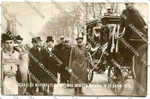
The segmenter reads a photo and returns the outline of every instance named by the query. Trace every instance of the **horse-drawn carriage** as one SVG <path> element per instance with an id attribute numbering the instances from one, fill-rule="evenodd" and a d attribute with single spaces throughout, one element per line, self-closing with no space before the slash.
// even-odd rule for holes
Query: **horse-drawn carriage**
<path id="1" fill-rule="evenodd" d="M 104 72 L 105 70 L 109 71 L 107 72 L 108 80 L 108 84 L 110 84 L 110 87 L 113 92 L 117 95 L 121 95 L 122 92 L 124 88 L 124 86 L 126 79 L 130 78 L 134 78 L 139 72 L 136 70 L 135 72 L 135 64 L 140 61 L 131 58 L 134 56 L 127 46 L 126 43 L 122 38 L 123 37 L 119 38 L 120 34 L 119 32 L 120 24 L 120 17 L 118 16 L 105 16 L 100 20 L 96 20 L 89 22 L 86 24 L 87 38 L 87 45 L 91 47 L 91 49 L 89 52 L 89 58 L 90 62 L 89 71 L 88 79 L 89 77 L 89 82 L 91 82 L 93 78 L 94 72 Z M 140 54 L 146 60 L 147 51 L 146 53 L 147 46 L 143 47 L 145 48 L 137 49 L 137 50 L 141 49 L 139 50 L 144 54 Z M 145 84 L 143 86 L 145 89 Z M 143 64 L 144 66 L 147 64 Z M 144 74 L 146 72 L 145 70 Z"/>

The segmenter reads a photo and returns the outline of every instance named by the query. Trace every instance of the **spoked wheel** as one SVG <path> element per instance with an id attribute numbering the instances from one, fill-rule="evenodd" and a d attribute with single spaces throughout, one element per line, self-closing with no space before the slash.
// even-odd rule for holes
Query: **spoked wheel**
<path id="1" fill-rule="evenodd" d="M 119 95 L 123 92 L 124 88 L 124 82 L 121 72 L 122 71 L 118 68 L 114 67 L 110 67 L 108 71 L 108 83 L 110 86 L 110 88 L 115 95 Z"/>
<path id="2" fill-rule="evenodd" d="M 119 95 L 123 92 L 124 88 L 124 82 L 122 81 L 112 81 L 110 84 L 111 89 L 115 95 Z"/>

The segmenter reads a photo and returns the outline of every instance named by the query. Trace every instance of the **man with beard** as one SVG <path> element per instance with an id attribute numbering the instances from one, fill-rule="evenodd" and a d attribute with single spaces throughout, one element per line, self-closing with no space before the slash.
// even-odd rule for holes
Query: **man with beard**
<path id="1" fill-rule="evenodd" d="M 29 78 L 30 81 L 33 85 L 38 84 L 40 84 L 45 83 L 45 79 L 44 79 L 47 74 L 46 71 L 41 67 L 45 67 L 43 63 L 43 59 L 42 46 L 41 48 L 42 44 L 42 41 L 40 37 L 34 37 L 36 38 L 32 38 L 32 42 L 33 46 L 29 51 L 29 76 L 30 80 Z M 43 92 L 43 90 L 41 86 L 40 87 L 38 86 L 32 86 L 29 90 L 30 94 L 37 94 L 39 92 Z"/>

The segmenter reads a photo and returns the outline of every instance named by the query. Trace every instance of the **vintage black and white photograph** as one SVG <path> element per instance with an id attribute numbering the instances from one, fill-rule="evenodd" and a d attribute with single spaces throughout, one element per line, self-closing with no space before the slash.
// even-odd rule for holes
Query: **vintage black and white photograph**
<path id="1" fill-rule="evenodd" d="M 1 86 L 0 90 L 2 95 L 13 95 L 46 96 L 51 96 L 55 95 L 62 96 L 143 96 L 141 97 L 147 96 L 147 73 L 148 65 L 147 61 L 148 35 L 148 3 L 124 2 L 125 3 L 111 2 L 41 2 L 30 2 L 26 0 L 23 2 L 2 2 L 1 25 L 1 62 L 0 71 L 1 69 L 0 82 Z"/>

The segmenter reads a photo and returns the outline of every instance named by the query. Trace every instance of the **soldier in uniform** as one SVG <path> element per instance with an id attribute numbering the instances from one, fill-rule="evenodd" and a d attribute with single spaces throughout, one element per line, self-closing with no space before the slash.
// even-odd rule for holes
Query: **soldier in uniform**
<path id="1" fill-rule="evenodd" d="M 76 86 L 76 84 L 84 84 L 88 83 L 88 70 L 87 72 L 88 64 L 88 59 L 87 61 L 88 54 L 87 49 L 84 47 L 83 42 L 83 37 L 78 37 L 77 39 L 76 37 L 77 44 L 76 46 L 72 48 L 71 53 L 70 67 L 68 68 L 72 69 L 70 71 L 71 76 L 70 80 L 71 84 L 73 84 L 75 88 L 74 89 L 74 90 L 75 93 L 73 94 L 78 95 L 83 94 L 82 90 L 82 86 Z"/>

